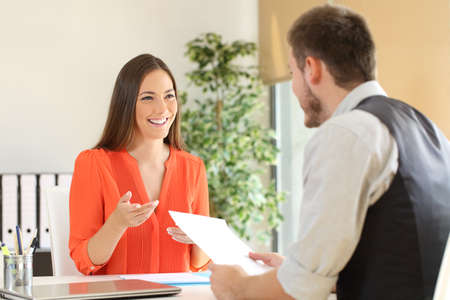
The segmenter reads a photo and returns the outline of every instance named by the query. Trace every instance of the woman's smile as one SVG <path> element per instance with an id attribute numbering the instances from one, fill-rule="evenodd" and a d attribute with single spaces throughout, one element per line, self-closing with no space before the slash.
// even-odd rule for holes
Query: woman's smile
<path id="1" fill-rule="evenodd" d="M 161 127 L 167 124 L 169 120 L 169 117 L 166 117 L 162 118 L 149 118 L 148 121 L 152 126 Z"/>

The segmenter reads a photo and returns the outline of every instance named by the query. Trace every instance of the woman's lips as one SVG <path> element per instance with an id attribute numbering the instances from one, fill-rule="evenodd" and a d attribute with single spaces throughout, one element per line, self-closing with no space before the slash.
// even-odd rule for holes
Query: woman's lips
<path id="1" fill-rule="evenodd" d="M 163 126 L 168 122 L 169 118 L 167 117 L 163 118 L 156 118 L 148 119 L 148 122 L 153 126 L 155 126 L 160 127 L 158 126 Z"/>

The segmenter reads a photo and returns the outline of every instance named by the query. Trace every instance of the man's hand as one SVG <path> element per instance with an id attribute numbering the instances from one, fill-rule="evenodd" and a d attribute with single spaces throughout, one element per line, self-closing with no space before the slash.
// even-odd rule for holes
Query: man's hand
<path id="1" fill-rule="evenodd" d="M 113 218 L 113 222 L 120 228 L 135 227 L 140 225 L 146 221 L 154 211 L 158 204 L 158 200 L 141 205 L 139 204 L 132 204 L 129 202 L 131 198 L 131 192 L 129 191 L 120 198 L 120 199 L 115 209 L 111 215 Z"/>
<path id="2" fill-rule="evenodd" d="M 277 268 L 280 267 L 283 262 L 285 258 L 285 257 L 277 253 L 260 253 L 250 252 L 248 256 L 254 260 L 261 260 L 266 265 Z"/>
<path id="3" fill-rule="evenodd" d="M 221 265 L 215 264 L 211 264 L 209 267 L 212 273 L 210 277 L 211 287 L 214 294 L 218 300 L 234 300 L 243 299 L 243 295 L 245 283 L 244 282 L 248 276 L 243 269 L 239 266 Z"/>

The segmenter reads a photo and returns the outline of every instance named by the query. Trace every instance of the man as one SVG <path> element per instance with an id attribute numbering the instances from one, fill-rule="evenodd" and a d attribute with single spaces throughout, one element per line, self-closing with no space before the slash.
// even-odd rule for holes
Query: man
<path id="1" fill-rule="evenodd" d="M 371 35 L 363 18 L 345 7 L 326 5 L 314 8 L 303 15 L 294 23 L 288 35 L 290 47 L 289 64 L 292 74 L 292 88 L 305 114 L 305 126 L 319 128 L 306 146 L 303 173 L 304 192 L 300 220 L 300 233 L 297 241 L 290 249 L 286 258 L 275 254 L 249 254 L 252 258 L 261 260 L 276 268 L 262 275 L 249 276 L 238 266 L 211 265 L 211 288 L 218 299 L 326 299 L 336 284 L 338 299 L 431 299 L 450 227 L 450 146 L 448 140 L 430 120 L 405 103 L 388 98 L 381 87 L 375 80 L 375 48 Z"/>

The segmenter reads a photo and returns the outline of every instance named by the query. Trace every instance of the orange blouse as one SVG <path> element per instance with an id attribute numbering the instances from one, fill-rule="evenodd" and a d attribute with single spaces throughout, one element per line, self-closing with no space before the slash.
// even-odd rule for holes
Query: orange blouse
<path id="1" fill-rule="evenodd" d="M 110 151 L 102 149 L 88 150 L 81 152 L 76 159 L 70 193 L 70 235 L 69 242 L 70 254 L 80 272 L 84 274 L 122 274 L 184 272 L 195 269 L 190 265 L 190 251 L 192 246 L 174 241 L 165 229 L 176 226 L 167 211 L 171 210 L 209 216 L 209 209 L 208 190 L 205 167 L 201 159 L 186 152 L 170 148 L 170 154 L 165 164 L 165 172 L 159 196 L 159 204 L 150 218 L 138 227 L 129 227 L 121 238 L 108 262 L 103 265 L 94 265 L 88 256 L 87 247 L 88 241 L 103 225 L 115 208 L 121 196 L 129 190 L 133 193 L 130 202 L 142 204 L 150 201 L 140 174 L 137 162 L 126 150 L 118 151 Z"/>

